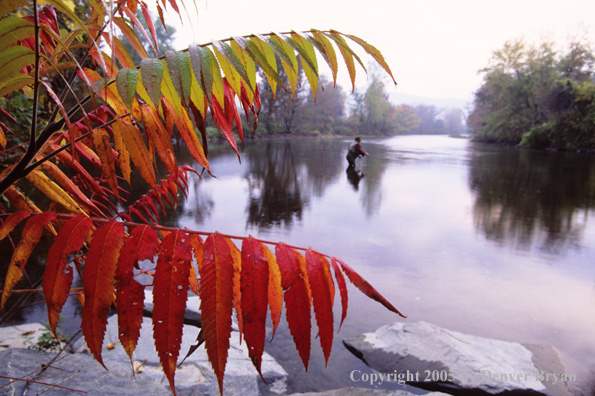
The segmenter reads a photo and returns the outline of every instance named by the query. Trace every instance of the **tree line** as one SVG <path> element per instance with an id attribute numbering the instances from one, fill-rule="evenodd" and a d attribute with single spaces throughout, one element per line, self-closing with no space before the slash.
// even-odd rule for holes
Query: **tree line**
<path id="1" fill-rule="evenodd" d="M 298 134 L 305 135 L 352 135 L 389 136 L 409 134 L 451 134 L 458 135 L 465 132 L 463 110 L 456 108 L 444 109 L 429 105 L 395 105 L 390 102 L 385 83 L 381 75 L 372 69 L 368 77 L 370 82 L 365 90 L 356 89 L 352 94 L 347 93 L 339 84 L 335 86 L 323 77 L 315 98 L 300 67 L 299 80 L 300 84 L 294 95 L 278 89 L 274 96 L 269 86 L 265 86 L 261 94 L 262 106 L 256 135 Z"/>
<path id="2" fill-rule="evenodd" d="M 506 42 L 503 48 L 494 53 L 487 67 L 483 69 L 483 83 L 475 94 L 474 107 L 468 118 L 468 124 L 474 140 L 537 148 L 571 149 L 595 149 L 595 76 L 593 67 L 595 58 L 589 45 L 576 41 L 570 43 L 565 51 L 557 51 L 552 43 L 545 42 L 535 45 L 530 45 L 521 40 Z"/>

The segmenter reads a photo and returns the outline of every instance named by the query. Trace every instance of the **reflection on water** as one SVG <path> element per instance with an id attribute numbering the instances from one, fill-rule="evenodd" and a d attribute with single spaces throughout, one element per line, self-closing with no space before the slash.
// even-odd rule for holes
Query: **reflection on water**
<path id="1" fill-rule="evenodd" d="M 595 205 L 595 163 L 589 156 L 572 153 L 564 153 L 523 150 L 499 150 L 489 146 L 477 144 L 474 148 L 470 163 L 469 183 L 475 196 L 474 217 L 476 228 L 488 238 L 499 242 L 512 244 L 519 248 L 528 249 L 535 247 L 552 253 L 556 252 L 563 253 L 566 248 L 580 246 L 589 211 Z"/>
<path id="2" fill-rule="evenodd" d="M 217 179 L 204 175 L 202 181 L 191 184 L 191 193 L 176 221 L 179 226 L 278 240 L 341 257 L 363 275 L 413 321 L 424 320 L 458 331 L 505 340 L 556 346 L 570 370 L 587 383 L 589 370 L 595 371 L 595 269 L 593 265 L 595 254 L 595 160 L 588 154 L 537 152 L 471 143 L 462 139 L 426 136 L 407 136 L 388 139 L 367 139 L 362 145 L 370 155 L 359 160 L 356 173 L 347 173 L 345 155 L 350 139 L 313 139 L 269 140 L 246 144 L 241 166 L 233 153 L 212 151 L 211 164 Z M 318 341 L 314 339 L 309 372 L 304 371 L 286 327 L 278 331 L 275 341 L 266 348 L 290 373 L 290 392 L 314 391 L 354 385 L 349 378 L 351 369 L 367 370 L 360 361 L 344 349 L 340 340 L 400 319 L 350 287 L 349 315 L 334 343 L 329 365 L 325 369 Z"/>

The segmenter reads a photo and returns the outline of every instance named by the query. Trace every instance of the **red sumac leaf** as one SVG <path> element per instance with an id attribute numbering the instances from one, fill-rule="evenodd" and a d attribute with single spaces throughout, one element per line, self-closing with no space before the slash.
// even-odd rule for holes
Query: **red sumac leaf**
<path id="1" fill-rule="evenodd" d="M 340 264 L 342 269 L 345 273 L 350 281 L 367 296 L 372 299 L 379 302 L 388 309 L 393 312 L 405 318 L 405 316 L 401 313 L 387 300 L 374 288 L 364 279 L 349 266 L 339 259 L 334 259 Z"/>
<path id="2" fill-rule="evenodd" d="M 316 321 L 318 326 L 320 341 L 326 364 L 327 364 L 332 349 L 333 333 L 333 311 L 332 313 L 334 294 L 334 285 L 330 273 L 328 260 L 319 253 L 310 248 L 306 252 L 306 262 L 310 287 L 313 299 L 313 303 Z"/>
<path id="3" fill-rule="evenodd" d="M 40 239 L 46 224 L 56 219 L 56 214 L 53 212 L 45 212 L 29 218 L 26 223 L 23 229 L 21 238 L 13 254 L 7 270 L 0 306 L 0 312 L 4 309 L 6 303 L 11 294 L 14 287 L 22 277 L 24 268 L 31 254 L 37 245 Z"/>
<path id="4" fill-rule="evenodd" d="M 70 266 L 66 267 L 66 259 L 68 255 L 81 249 L 89 234 L 93 225 L 92 220 L 83 215 L 78 215 L 68 221 L 62 226 L 49 250 L 42 285 L 48 313 L 48 320 L 51 330 L 55 333 L 60 313 L 69 293 L 73 278 L 72 268 Z"/>
<path id="5" fill-rule="evenodd" d="M 175 394 L 174 376 L 182 338 L 183 321 L 187 298 L 189 270 L 192 258 L 192 249 L 189 236 L 181 230 L 177 229 L 165 236 L 158 250 L 158 257 L 153 286 L 153 299 L 154 303 L 153 320 L 155 345 L 165 374 L 168 379 L 171 390 Z"/>
<path id="6" fill-rule="evenodd" d="M 234 266 L 232 254 L 226 238 L 216 233 L 210 235 L 205 242 L 204 260 L 200 268 L 200 282 L 201 318 L 205 340 L 205 347 L 210 361 L 218 381 L 220 392 L 223 388 L 223 378 L 228 355 L 233 298 L 233 288 Z"/>
<path id="7" fill-rule="evenodd" d="M 101 353 L 107 321 L 108 310 L 113 300 L 114 286 L 114 278 L 117 262 L 125 235 L 125 229 L 122 224 L 112 219 L 106 224 L 95 232 L 89 246 L 82 277 L 85 299 L 82 315 L 82 332 L 90 351 L 99 363 L 106 368 L 102 360 Z"/>
<path id="8" fill-rule="evenodd" d="M 130 358 L 135 350 L 140 332 L 144 303 L 144 286 L 133 279 L 133 270 L 136 264 L 140 261 L 148 259 L 152 261 L 157 249 L 159 241 L 157 232 L 148 226 L 136 226 L 124 242 L 119 258 L 115 275 L 116 281 L 116 304 L 118 311 L 118 326 L 119 340 Z"/>
<path id="9" fill-rule="evenodd" d="M 348 304 L 348 293 L 345 280 L 343 274 L 340 269 L 337 263 L 337 259 L 333 257 L 331 261 L 335 275 L 335 276 L 340 293 L 342 306 L 342 313 L 341 320 L 338 331 L 339 331 L 347 314 Z"/>
<path id="10" fill-rule="evenodd" d="M 0 227 L 0 240 L 4 239 L 5 237 L 9 235 L 18 224 L 25 219 L 30 216 L 31 212 L 27 210 L 19 210 L 19 211 L 12 213 L 5 219 Z"/>
<path id="11" fill-rule="evenodd" d="M 266 333 L 266 326 L 269 274 L 269 265 L 264 253 L 262 244 L 250 237 L 242 242 L 241 261 L 241 291 L 242 295 L 241 304 L 243 323 L 244 338 L 248 347 L 249 356 L 257 370 L 263 379 L 261 369 L 262 355 L 264 351 L 264 344 Z"/>
<path id="12" fill-rule="evenodd" d="M 303 255 L 281 243 L 276 246 L 276 259 L 282 275 L 282 285 L 285 292 L 284 296 L 288 326 L 298 352 L 306 370 L 307 370 L 311 346 L 311 294 L 308 279 L 305 259 Z"/>

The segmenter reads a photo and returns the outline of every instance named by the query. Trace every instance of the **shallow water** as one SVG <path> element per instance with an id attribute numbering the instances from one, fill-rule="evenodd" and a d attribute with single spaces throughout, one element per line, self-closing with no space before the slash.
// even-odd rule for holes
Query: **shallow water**
<path id="1" fill-rule="evenodd" d="M 216 179 L 204 176 L 201 182 L 191 184 L 191 192 L 176 223 L 180 226 L 235 235 L 245 235 L 307 247 L 344 259 L 409 318 L 401 319 L 350 287 L 349 315 L 336 337 L 327 369 L 317 340 L 313 340 L 309 371 L 305 372 L 285 327 L 266 348 L 290 373 L 290 391 L 306 391 L 365 385 L 351 381 L 350 371 L 366 367 L 343 347 L 341 340 L 395 321 L 428 321 L 456 331 L 505 340 L 556 346 L 569 370 L 585 383 L 595 367 L 595 173 L 595 158 L 585 154 L 531 151 L 472 143 L 467 140 L 432 136 L 406 136 L 392 138 L 364 140 L 363 147 L 371 155 L 358 161 L 358 175 L 346 173 L 345 151 L 350 141 L 339 139 L 315 139 L 267 140 L 247 144 L 240 165 L 235 154 L 213 154 L 210 163 Z M 341 307 L 336 306 L 335 329 Z"/>

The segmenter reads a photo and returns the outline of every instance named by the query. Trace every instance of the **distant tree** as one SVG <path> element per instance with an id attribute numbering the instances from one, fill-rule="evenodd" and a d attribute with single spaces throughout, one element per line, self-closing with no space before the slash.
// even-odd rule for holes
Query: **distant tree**
<path id="1" fill-rule="evenodd" d="M 312 91 L 304 100 L 304 104 L 298 111 L 298 116 L 300 127 L 300 131 L 307 134 L 317 131 L 323 134 L 340 134 L 346 131 L 345 118 L 346 95 L 341 86 L 337 85 L 334 89 L 332 83 L 322 76 L 321 77 L 315 101 Z"/>
<path id="2" fill-rule="evenodd" d="M 263 84 L 263 88 L 260 93 L 261 103 L 261 110 L 259 118 L 259 126 L 257 130 L 257 134 L 288 134 L 297 132 L 300 128 L 297 115 L 300 108 L 304 106 L 307 85 L 304 81 L 304 73 L 300 63 L 297 74 L 298 83 L 294 93 L 288 92 L 282 89 L 277 89 L 274 93 L 270 85 Z M 278 61 L 279 78 L 287 86 L 289 86 L 287 75 Z M 266 79 L 265 72 L 261 68 L 258 73 L 262 81 Z"/>
<path id="3" fill-rule="evenodd" d="M 452 108 L 445 111 L 443 119 L 444 123 L 445 132 L 449 134 L 455 135 L 459 135 L 465 132 L 464 117 L 463 111 L 459 108 Z"/>

